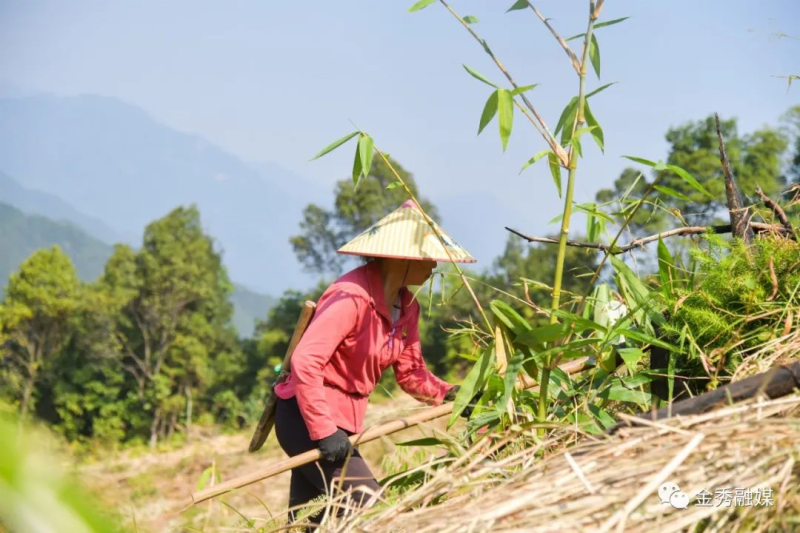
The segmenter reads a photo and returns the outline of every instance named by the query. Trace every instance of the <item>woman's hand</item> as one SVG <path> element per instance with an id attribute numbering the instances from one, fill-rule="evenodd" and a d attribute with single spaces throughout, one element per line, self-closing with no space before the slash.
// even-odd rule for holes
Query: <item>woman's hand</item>
<path id="1" fill-rule="evenodd" d="M 462 412 L 460 416 L 468 419 L 471 415 L 473 410 L 477 403 L 480 399 L 484 391 L 478 391 L 473 397 L 469 403 Z M 456 385 L 448 390 L 444 398 L 444 402 L 453 402 L 460 389 L 460 385 Z"/>
<path id="2" fill-rule="evenodd" d="M 352 445 L 346 433 L 342 430 L 337 428 L 335 433 L 316 442 L 319 449 L 325 459 L 330 462 L 335 462 L 344 459 L 352 449 Z"/>

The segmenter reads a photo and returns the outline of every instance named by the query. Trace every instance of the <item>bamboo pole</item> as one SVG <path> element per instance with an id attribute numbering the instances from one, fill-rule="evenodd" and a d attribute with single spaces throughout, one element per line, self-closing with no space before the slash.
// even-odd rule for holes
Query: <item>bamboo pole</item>
<path id="1" fill-rule="evenodd" d="M 191 493 L 192 505 L 197 504 L 239 488 L 264 480 L 284 472 L 315 461 L 322 459 L 322 455 L 318 449 L 313 449 L 266 468 L 235 478 L 196 493 Z M 451 414 L 454 403 L 448 403 L 423 410 L 410 416 L 368 428 L 364 432 L 350 436 L 349 439 L 354 446 L 375 440 L 381 437 Z M 558 367 L 568 374 L 575 374 L 595 364 L 593 358 L 587 357 L 581 357 Z M 518 389 L 532 389 L 538 386 L 537 382 L 525 376 L 517 384 Z"/>
<path id="2" fill-rule="evenodd" d="M 274 387 L 284 381 L 289 374 L 291 359 L 294 350 L 308 326 L 313 316 L 316 306 L 315 302 L 306 300 L 303 305 L 299 318 L 289 344 L 283 361 L 281 366 L 281 370 L 276 380 L 271 389 L 271 392 L 261 417 L 255 430 L 248 449 L 251 454 L 262 447 L 274 425 L 274 420 L 277 404 L 277 397 L 274 391 Z"/>

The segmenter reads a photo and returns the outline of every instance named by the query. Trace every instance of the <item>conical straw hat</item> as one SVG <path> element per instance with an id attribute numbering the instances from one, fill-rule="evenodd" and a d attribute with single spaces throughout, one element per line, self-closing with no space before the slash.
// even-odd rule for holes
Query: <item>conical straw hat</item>
<path id="1" fill-rule="evenodd" d="M 472 263 L 476 261 L 469 253 L 452 239 L 436 224 L 436 229 L 443 238 L 444 246 L 412 200 L 408 200 L 400 207 L 379 221 L 339 249 L 338 253 L 362 256 L 381 257 L 418 260 L 424 259 L 442 262 Z"/>

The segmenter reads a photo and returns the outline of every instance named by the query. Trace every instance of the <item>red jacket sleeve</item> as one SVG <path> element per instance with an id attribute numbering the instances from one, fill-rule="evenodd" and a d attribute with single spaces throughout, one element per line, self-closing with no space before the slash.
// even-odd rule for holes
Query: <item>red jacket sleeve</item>
<path id="1" fill-rule="evenodd" d="M 312 440 L 319 440 L 335 433 L 337 429 L 330 412 L 323 384 L 323 371 L 337 347 L 357 325 L 363 308 L 362 300 L 358 296 L 342 291 L 337 291 L 322 298 L 312 321 L 294 351 L 291 361 L 291 371 L 294 379 L 298 405 Z"/>
<path id="2" fill-rule="evenodd" d="M 409 324 L 408 340 L 403 351 L 393 365 L 397 382 L 402 389 L 413 397 L 427 404 L 436 406 L 442 404 L 445 395 L 454 385 L 440 379 L 427 369 L 425 362 L 422 356 L 419 337 L 418 322 L 420 309 L 417 305 L 416 316 Z"/>

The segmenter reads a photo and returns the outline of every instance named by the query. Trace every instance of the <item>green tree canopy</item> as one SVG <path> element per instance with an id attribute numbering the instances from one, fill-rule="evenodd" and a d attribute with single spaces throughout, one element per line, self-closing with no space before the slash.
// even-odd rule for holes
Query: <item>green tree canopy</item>
<path id="1" fill-rule="evenodd" d="M 34 403 L 33 393 L 37 382 L 48 369 L 55 357 L 70 337 L 73 313 L 77 307 L 78 279 L 71 261 L 58 246 L 47 249 L 38 250 L 22 263 L 18 271 L 11 275 L 0 310 L 0 359 L 2 363 L 3 381 L 2 387 L 19 403 L 20 416 L 24 419 Z"/>

